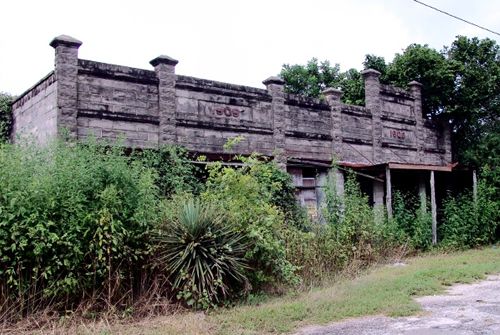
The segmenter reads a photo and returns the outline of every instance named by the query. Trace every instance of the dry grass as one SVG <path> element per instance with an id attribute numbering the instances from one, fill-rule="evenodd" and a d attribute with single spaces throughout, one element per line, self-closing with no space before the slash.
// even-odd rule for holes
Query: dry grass
<path id="1" fill-rule="evenodd" d="M 467 283 L 482 278 L 487 274 L 500 272 L 500 248 L 490 248 L 447 254 L 426 255 L 403 260 L 409 265 L 403 267 L 385 266 L 377 266 L 353 279 L 341 279 L 325 287 L 311 289 L 305 292 L 292 294 L 283 297 L 266 299 L 260 302 L 205 314 L 176 310 L 169 316 L 122 320 L 106 318 L 92 322 L 76 318 L 69 320 L 54 320 L 37 330 L 17 328 L 11 330 L 25 334 L 132 334 L 155 335 L 166 334 L 219 335 L 240 334 L 245 335 L 289 333 L 300 327 L 310 324 L 322 324 L 341 319 L 369 315 L 382 314 L 396 316 L 413 314 L 419 312 L 419 305 L 414 302 L 413 297 L 441 292 L 447 286 L 457 282 Z M 34 324 L 37 320 L 25 320 L 25 324 Z"/>

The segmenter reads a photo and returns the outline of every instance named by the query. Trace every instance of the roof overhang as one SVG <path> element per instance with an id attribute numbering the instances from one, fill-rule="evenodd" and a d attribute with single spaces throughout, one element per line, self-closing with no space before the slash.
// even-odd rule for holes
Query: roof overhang
<path id="1" fill-rule="evenodd" d="M 457 163 L 445 165 L 416 164 L 404 163 L 398 163 L 390 162 L 378 164 L 369 164 L 346 162 L 340 162 L 339 165 L 345 167 L 354 169 L 371 170 L 376 170 L 385 169 L 387 166 L 389 169 L 400 170 L 410 170 L 431 171 L 435 171 L 450 172 L 456 167 Z"/>
<path id="2" fill-rule="evenodd" d="M 412 164 L 403 163 L 386 163 L 389 168 L 389 169 L 410 170 L 419 170 L 434 171 L 451 172 L 453 169 L 454 165 L 452 164 L 447 165 L 443 166 L 437 165 Z"/>

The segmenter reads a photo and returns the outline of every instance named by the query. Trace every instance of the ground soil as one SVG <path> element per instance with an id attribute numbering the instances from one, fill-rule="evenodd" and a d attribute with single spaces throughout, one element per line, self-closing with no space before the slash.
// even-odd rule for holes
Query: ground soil
<path id="1" fill-rule="evenodd" d="M 500 275 L 488 276 L 486 280 L 472 284 L 461 284 L 452 286 L 442 295 L 421 297 L 416 299 L 422 306 L 423 312 L 417 316 L 394 318 L 381 316 L 358 318 L 335 323 L 325 326 L 309 326 L 301 329 L 296 335 L 332 335 L 336 334 L 349 335 L 380 335 L 384 334 L 393 335 L 399 334 L 412 335 L 453 335 L 491 334 L 500 335 Z"/>

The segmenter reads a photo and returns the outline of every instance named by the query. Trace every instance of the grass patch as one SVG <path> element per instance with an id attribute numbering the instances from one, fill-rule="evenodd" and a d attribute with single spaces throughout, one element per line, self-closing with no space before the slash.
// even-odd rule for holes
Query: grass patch
<path id="1" fill-rule="evenodd" d="M 406 259 L 407 267 L 379 266 L 372 268 L 364 274 L 353 280 L 341 280 L 327 287 L 313 289 L 309 291 L 276 298 L 258 300 L 249 305 L 213 312 L 208 315 L 200 313 L 187 313 L 144 320 L 135 323 L 115 324 L 104 328 L 98 325 L 79 327 L 72 332 L 83 334 L 95 333 L 108 334 L 142 334 L 146 335 L 167 334 L 204 334 L 208 335 L 251 334 L 280 334 L 292 332 L 301 326 L 313 324 L 324 324 L 346 318 L 382 314 L 392 316 L 404 316 L 418 313 L 421 307 L 412 299 L 418 296 L 431 295 L 441 292 L 453 283 L 468 283 L 484 278 L 487 274 L 500 272 L 500 249 L 496 247 L 446 254 L 427 254 L 420 257 Z"/>
<path id="2" fill-rule="evenodd" d="M 219 325 L 216 334 L 264 334 L 287 333 L 305 324 L 323 324 L 345 318 L 381 314 L 392 316 L 402 316 L 414 314 L 420 310 L 419 305 L 412 299 L 417 296 L 436 294 L 453 283 L 468 283 L 483 278 L 487 274 L 500 271 L 500 249 L 496 248 L 482 249 L 450 254 L 429 255 L 408 259 L 406 267 L 378 267 L 354 280 L 338 282 L 332 286 L 306 292 L 298 296 L 274 299 L 259 306 L 244 306 L 214 314 L 209 317 L 211 322 Z"/>

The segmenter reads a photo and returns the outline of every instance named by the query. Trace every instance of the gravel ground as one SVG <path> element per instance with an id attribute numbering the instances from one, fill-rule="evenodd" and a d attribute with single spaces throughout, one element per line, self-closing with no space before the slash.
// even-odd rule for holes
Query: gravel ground
<path id="1" fill-rule="evenodd" d="M 492 334 L 500 335 L 500 275 L 488 276 L 486 280 L 477 283 L 454 285 L 443 295 L 421 297 L 416 299 L 422 306 L 424 312 L 418 316 L 395 318 L 380 316 L 351 319 L 326 326 L 309 326 L 301 329 L 296 335 L 369 335 L 389 334 L 428 335 L 453 335 Z"/>

